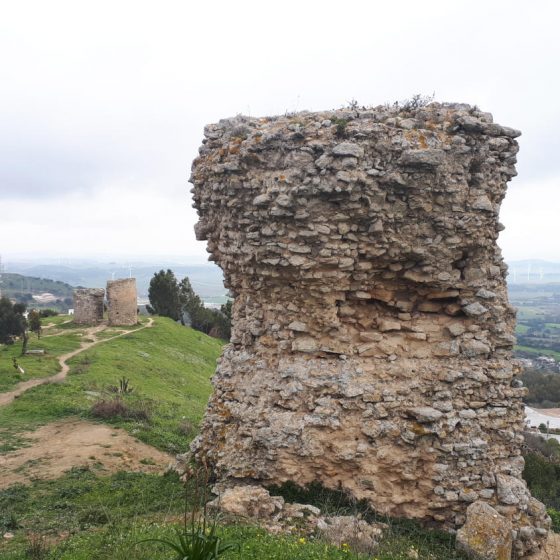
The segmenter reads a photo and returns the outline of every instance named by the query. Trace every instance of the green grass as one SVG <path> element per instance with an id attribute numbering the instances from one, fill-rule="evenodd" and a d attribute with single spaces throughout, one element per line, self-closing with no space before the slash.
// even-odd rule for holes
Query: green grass
<path id="1" fill-rule="evenodd" d="M 121 397 L 129 409 L 149 411 L 149 419 L 135 420 L 117 417 L 108 422 L 123 427 L 136 437 L 163 450 L 175 452 L 185 451 L 195 433 L 211 389 L 210 380 L 223 343 L 193 330 L 178 326 L 172 320 L 156 317 L 153 326 L 95 346 L 70 361 L 71 371 L 64 383 L 38 386 L 9 405 L 0 409 L 0 453 L 25 444 L 21 434 L 42 424 L 72 416 L 91 419 L 91 405 L 100 398 L 114 398 L 108 388 L 118 384 L 119 378 L 126 377 L 134 391 Z M 170 557 L 158 544 L 135 544 L 144 538 L 170 536 L 181 517 L 184 505 L 183 487 L 176 474 L 156 475 L 137 473 L 119 473 L 107 476 L 100 467 L 73 469 L 57 480 L 35 481 L 28 486 L 15 485 L 0 492 L 0 531 L 14 532 L 14 540 L 0 539 L 0 558 L 7 560 L 29 560 L 29 536 L 34 534 L 50 551 L 42 560 L 164 560 Z M 409 560 L 416 552 L 421 560 L 449 560 L 465 558 L 454 550 L 453 536 L 426 530 L 411 521 L 380 520 L 390 522 L 385 537 L 375 555 L 364 555 L 326 544 L 310 535 L 273 535 L 249 525 L 231 524 L 219 527 L 223 537 L 240 543 L 240 551 L 227 552 L 223 560 L 339 560 L 351 558 L 355 560 Z M 342 503 L 336 493 L 317 492 L 312 488 L 307 494 L 292 496 L 315 504 L 332 513 L 354 513 L 355 506 Z M 47 339 L 53 353 L 66 351 L 67 346 L 78 342 L 74 329 L 68 328 L 60 336 Z"/>
<path id="2" fill-rule="evenodd" d="M 537 348 L 517 345 L 514 348 L 515 351 L 524 352 L 538 356 L 548 356 L 560 361 L 560 352 L 542 348 Z"/>
<path id="3" fill-rule="evenodd" d="M 65 322 L 72 320 L 72 316 L 65 314 L 61 314 L 55 316 L 45 317 L 41 318 L 41 324 L 45 327 L 51 324 L 58 325 Z"/>
<path id="4" fill-rule="evenodd" d="M 519 322 L 523 322 L 525 320 L 533 319 L 544 316 L 545 313 L 541 308 L 537 307 L 521 306 L 517 308 L 517 318 Z"/>
<path id="5" fill-rule="evenodd" d="M 169 537 L 181 519 L 184 508 L 184 488 L 177 475 L 172 472 L 162 476 L 137 473 L 119 473 L 109 476 L 101 476 L 90 469 L 73 469 L 57 480 L 35 482 L 29 486 L 15 485 L 0 492 L 0 532 L 12 531 L 16 537 L 11 541 L 0 541 L 0 555 L 3 560 L 27 560 L 28 534 L 41 535 L 51 546 L 51 555 L 45 558 L 56 560 L 163 560 L 169 557 L 159 545 L 149 543 L 137 544 L 141 539 Z M 416 551 L 419 559 L 448 560 L 465 558 L 454 550 L 453 538 L 449 535 L 423 529 L 409 520 L 406 525 L 401 523 L 388 526 L 384 540 L 374 555 L 357 554 L 342 547 L 329 545 L 313 536 L 296 533 L 288 535 L 272 535 L 259 528 L 243 524 L 232 524 L 221 526 L 218 531 L 224 539 L 239 543 L 240 549 L 226 554 L 223 560 L 341 560 L 346 559 L 409 560 L 412 548 Z M 187 510 L 191 506 L 187 497 Z"/>
<path id="6" fill-rule="evenodd" d="M 530 328 L 526 325 L 517 323 L 519 324 L 516 325 L 515 333 L 518 334 L 526 334 L 529 329 Z"/>
<path id="7" fill-rule="evenodd" d="M 177 516 L 182 510 L 183 488 L 177 475 L 173 473 L 164 476 L 138 473 L 122 472 L 107 476 L 101 476 L 88 468 L 74 468 L 57 480 L 35 481 L 31 486 L 15 485 L 0 491 L 0 532 L 10 530 L 10 524 L 15 520 L 20 529 L 45 534 L 53 534 L 63 531 L 71 533 L 88 528 L 145 516 L 155 513 Z"/>
<path id="8" fill-rule="evenodd" d="M 30 334 L 28 349 L 45 349 L 45 355 L 31 355 L 21 356 L 21 343 L 5 346 L 0 346 L 0 392 L 5 392 L 13 388 L 17 383 L 34 378 L 42 378 L 56 374 L 60 369 L 57 356 L 64 354 L 79 348 L 81 339 L 79 335 L 82 331 L 72 331 L 59 336 L 44 336 L 39 339 L 34 334 Z M 12 358 L 15 357 L 20 366 L 26 371 L 21 376 L 13 366 Z"/>
<path id="9" fill-rule="evenodd" d="M 210 378 L 215 369 L 215 362 L 221 351 L 222 342 L 191 329 L 178 326 L 169 319 L 156 317 L 153 326 L 95 346 L 67 362 L 71 367 L 69 375 L 63 383 L 42 385 L 25 393 L 10 405 L 0 408 L 0 436 L 13 443 L 4 446 L 4 451 L 12 449 L 18 442 L 18 435 L 46 423 L 72 416 L 91 418 L 90 408 L 97 398 L 114 398 L 107 390 L 116 385 L 121 377 L 127 377 L 134 392 L 123 397 L 125 404 L 134 410 L 147 411 L 150 420 L 115 418 L 108 423 L 123 427 L 137 438 L 162 450 L 173 453 L 186 451 L 201 418 L 211 389 Z M 45 338 L 52 344 L 62 344 L 65 336 Z M 92 393 L 101 395 L 96 398 Z"/>

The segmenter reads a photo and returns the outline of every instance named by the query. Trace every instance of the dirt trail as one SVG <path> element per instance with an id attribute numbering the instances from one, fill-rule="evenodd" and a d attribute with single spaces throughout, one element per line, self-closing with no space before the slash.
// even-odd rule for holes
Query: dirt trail
<path id="1" fill-rule="evenodd" d="M 29 483 L 34 479 L 55 479 L 73 467 L 87 466 L 105 472 L 130 471 L 154 473 L 160 473 L 173 463 L 173 457 L 136 440 L 124 430 L 101 424 L 73 419 L 69 419 L 40 427 L 36 431 L 21 434 L 32 441 L 33 445 L 0 455 L 0 490 L 16 483 Z"/>
<path id="2" fill-rule="evenodd" d="M 147 324 L 134 330 L 121 332 L 122 333 L 106 339 L 98 340 L 96 334 L 106 329 L 108 325 L 103 325 L 87 328 L 84 334 L 85 338 L 92 338 L 93 342 L 82 342 L 79 349 L 60 356 L 58 360 L 61 367 L 61 371 L 54 375 L 46 378 L 33 379 L 19 383 L 14 390 L 0 394 L 0 406 L 4 406 L 10 404 L 15 399 L 28 390 L 32 388 L 43 384 L 62 381 L 67 376 L 69 369 L 68 360 L 96 345 L 107 342 L 134 332 L 134 333 L 149 327 L 153 326 L 153 318 L 150 318 Z"/>

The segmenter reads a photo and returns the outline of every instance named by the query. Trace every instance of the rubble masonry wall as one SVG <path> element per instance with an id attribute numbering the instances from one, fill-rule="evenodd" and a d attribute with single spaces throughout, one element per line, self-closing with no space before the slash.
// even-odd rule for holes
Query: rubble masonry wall
<path id="1" fill-rule="evenodd" d="M 304 113 L 264 119 L 239 117 L 207 126 L 200 154 L 193 164 L 194 201 L 200 217 L 196 229 L 198 238 L 208 241 L 208 251 L 224 272 L 226 283 L 235 296 L 233 334 L 218 364 L 201 434 L 192 446 L 197 457 L 211 464 L 223 486 L 257 482 L 265 486 L 291 480 L 301 484 L 317 481 L 330 488 L 342 488 L 386 514 L 416 518 L 454 530 L 464 524 L 467 505 L 479 500 L 490 504 L 514 523 L 516 552 L 522 556 L 544 540 L 549 522 L 542 504 L 530 496 L 522 477 L 523 389 L 513 357 L 515 312 L 506 299 L 506 268 L 496 241 L 501 227 L 497 215 L 509 181 L 515 174 L 518 131 L 493 123 L 491 115 L 465 105 L 433 103 L 416 109 L 385 108 Z"/>
<path id="2" fill-rule="evenodd" d="M 90 289 L 75 289 L 73 293 L 74 305 L 74 316 L 73 321 L 78 324 L 84 324 L 91 325 L 99 323 L 103 321 L 105 290 L 96 288 Z"/>
<path id="3" fill-rule="evenodd" d="M 137 313 L 137 295 L 136 282 L 135 278 L 127 278 L 123 279 L 111 280 L 107 282 L 108 316 L 109 325 L 120 326 L 125 326 L 134 325 L 138 322 Z"/>

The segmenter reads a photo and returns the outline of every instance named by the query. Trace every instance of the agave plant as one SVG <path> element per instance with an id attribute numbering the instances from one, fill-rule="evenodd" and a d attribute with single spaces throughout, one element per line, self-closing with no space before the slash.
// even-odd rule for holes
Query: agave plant
<path id="1" fill-rule="evenodd" d="M 238 547 L 238 543 L 231 543 L 223 542 L 221 538 L 216 535 L 214 525 L 207 532 L 201 524 L 195 531 L 176 530 L 174 538 L 164 539 L 148 539 L 139 542 L 158 542 L 175 552 L 174 560 L 217 560 L 224 552 Z"/>
<path id="2" fill-rule="evenodd" d="M 239 543 L 226 542 L 217 535 L 217 516 L 210 517 L 207 506 L 209 496 L 208 487 L 208 469 L 202 467 L 194 470 L 190 469 L 185 473 L 185 503 L 182 529 L 176 529 L 174 537 L 145 539 L 136 544 L 147 542 L 153 542 L 162 544 L 175 553 L 173 560 L 217 560 L 225 552 L 232 549 L 239 549 Z M 189 513 L 189 482 L 194 483 L 194 488 L 192 492 L 192 508 Z"/>

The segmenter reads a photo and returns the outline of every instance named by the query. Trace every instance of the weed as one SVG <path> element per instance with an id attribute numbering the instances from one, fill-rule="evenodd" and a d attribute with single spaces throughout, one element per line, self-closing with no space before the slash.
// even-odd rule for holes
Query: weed
<path id="1" fill-rule="evenodd" d="M 45 537 L 45 536 L 33 533 L 32 533 L 27 536 L 27 546 L 25 550 L 26 557 L 30 560 L 45 560 L 49 556 L 50 552 L 50 547 Z"/>
<path id="2" fill-rule="evenodd" d="M 423 107 L 429 104 L 434 100 L 435 96 L 435 91 L 432 95 L 428 95 L 416 94 L 410 98 L 402 101 L 397 101 L 391 106 L 400 112 L 408 113 L 412 113 Z"/>
<path id="3" fill-rule="evenodd" d="M 104 525 L 110 522 L 108 513 L 103 509 L 96 506 L 92 506 L 82 511 L 78 517 L 78 522 L 82 530 L 94 526 Z"/>
<path id="4" fill-rule="evenodd" d="M 133 388 L 130 385 L 129 379 L 123 376 L 119 381 L 118 386 L 110 386 L 109 389 L 110 392 L 121 394 L 129 394 L 133 392 Z"/>
<path id="5" fill-rule="evenodd" d="M 138 544 L 148 542 L 160 543 L 175 553 L 174 560 L 216 560 L 228 551 L 240 548 L 238 543 L 223 541 L 217 532 L 217 517 L 210 518 L 207 508 L 209 488 L 208 483 L 209 474 L 208 470 L 201 467 L 196 469 L 188 469 L 186 473 L 184 512 L 183 526 L 181 530 L 176 529 L 173 537 L 167 538 L 152 538 L 141 540 Z M 192 508 L 189 516 L 188 508 L 189 502 Z M 192 489 L 192 496 L 189 494 Z"/>
<path id="6" fill-rule="evenodd" d="M 21 525 L 18 518 L 14 512 L 8 511 L 0 514 L 0 532 L 13 531 L 19 529 Z"/>
<path id="7" fill-rule="evenodd" d="M 556 509 L 552 508 L 547 508 L 547 512 L 550 517 L 552 521 L 552 524 L 551 529 L 555 532 L 559 533 L 560 531 L 560 511 Z"/>
<path id="8" fill-rule="evenodd" d="M 196 428 L 194 424 L 189 420 L 187 419 L 183 419 L 180 423 L 178 427 L 178 433 L 184 436 L 191 437 L 196 433 Z"/>
<path id="9" fill-rule="evenodd" d="M 346 128 L 350 120 L 336 117 L 332 119 L 332 123 L 336 126 L 335 133 L 336 138 L 347 138 L 347 132 Z"/>

